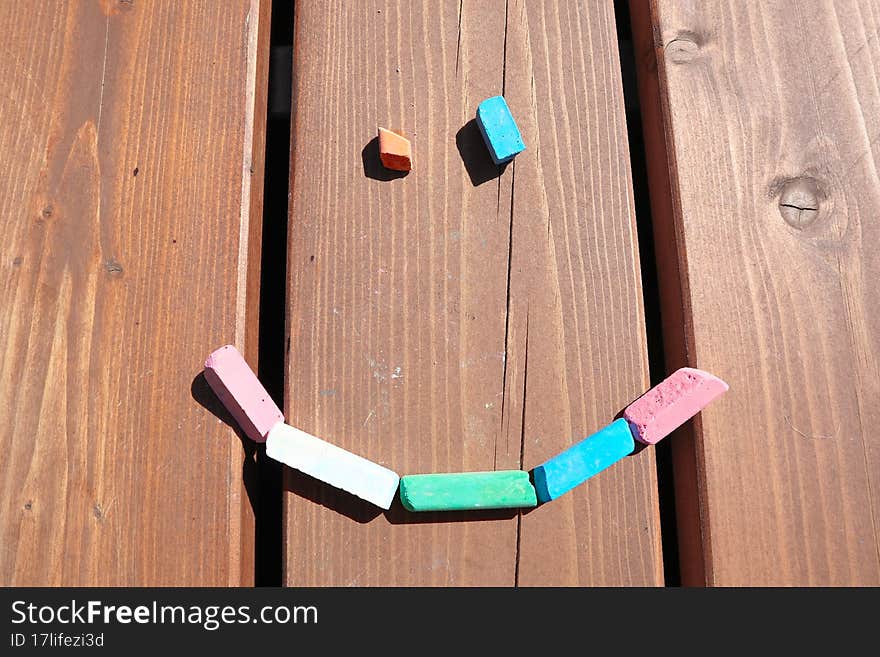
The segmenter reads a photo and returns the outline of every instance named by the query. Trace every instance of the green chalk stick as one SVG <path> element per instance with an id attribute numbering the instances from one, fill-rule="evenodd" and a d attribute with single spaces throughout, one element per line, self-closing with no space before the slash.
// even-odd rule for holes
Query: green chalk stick
<path id="1" fill-rule="evenodd" d="M 536 493 L 527 472 L 516 470 L 510 471 L 499 471 L 410 475 L 400 478 L 400 496 L 403 506 L 410 511 L 444 511 L 535 507 L 537 503 Z"/>

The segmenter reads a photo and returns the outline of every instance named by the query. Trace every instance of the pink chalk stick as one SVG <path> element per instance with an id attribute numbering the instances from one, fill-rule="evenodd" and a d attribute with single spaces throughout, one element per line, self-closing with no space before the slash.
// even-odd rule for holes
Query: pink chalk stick
<path id="1" fill-rule="evenodd" d="M 623 417 L 628 421 L 634 437 L 642 443 L 655 444 L 664 438 L 699 412 L 711 402 L 729 389 L 728 385 L 720 379 L 706 372 L 692 368 L 681 368 L 633 402 L 624 410 Z"/>
<path id="2" fill-rule="evenodd" d="M 265 442 L 269 432 L 276 423 L 283 421 L 283 415 L 237 349 L 231 345 L 226 345 L 211 353 L 205 361 L 205 378 L 222 403 L 249 437 L 257 442 Z"/>

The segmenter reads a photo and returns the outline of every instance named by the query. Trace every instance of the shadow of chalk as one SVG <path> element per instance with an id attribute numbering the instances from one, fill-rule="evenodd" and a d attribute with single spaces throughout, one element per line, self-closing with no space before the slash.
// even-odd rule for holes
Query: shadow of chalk
<path id="1" fill-rule="evenodd" d="M 382 515 L 382 509 L 345 491 L 338 489 L 310 476 L 289 467 L 284 467 L 284 490 L 295 494 L 311 501 L 359 523 L 365 524 Z"/>
<path id="2" fill-rule="evenodd" d="M 367 143 L 361 151 L 364 175 L 369 178 L 381 181 L 388 181 L 406 177 L 409 171 L 399 171 L 386 168 L 382 163 L 380 157 L 378 136 Z"/>
<path id="3" fill-rule="evenodd" d="M 242 473 L 242 478 L 252 510 L 256 515 L 259 499 L 259 482 L 257 456 L 260 451 L 264 452 L 264 447 L 256 443 L 247 436 L 210 387 L 202 371 L 193 380 L 191 384 L 191 395 L 194 400 L 225 424 L 233 428 L 242 445 L 243 454 Z M 265 458 L 264 454 L 259 458 Z"/>
<path id="4" fill-rule="evenodd" d="M 470 119 L 456 134 L 456 145 L 469 176 L 473 186 L 477 186 L 501 176 L 508 164 L 496 165 L 493 161 L 475 119 Z"/>
<path id="5" fill-rule="evenodd" d="M 411 512 L 404 508 L 397 494 L 390 509 L 384 514 L 389 523 L 394 525 L 413 524 L 433 524 L 453 522 L 465 522 L 507 520 L 516 518 L 519 509 L 487 509 L 468 511 L 420 512 Z"/>

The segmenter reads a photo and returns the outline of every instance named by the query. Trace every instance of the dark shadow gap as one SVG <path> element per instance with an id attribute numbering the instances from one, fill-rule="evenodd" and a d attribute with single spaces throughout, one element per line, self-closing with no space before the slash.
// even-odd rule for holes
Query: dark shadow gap
<path id="1" fill-rule="evenodd" d="M 650 378 L 651 386 L 655 385 L 665 378 L 666 371 L 660 309 L 660 297 L 652 222 L 643 128 L 640 109 L 635 56 L 630 18 L 630 10 L 627 0 L 615 0 L 614 5 L 625 103 L 634 199 L 638 237 L 645 317 Z M 681 586 L 681 581 L 671 446 L 671 441 L 665 440 L 654 446 L 657 470 L 661 536 L 665 582 L 666 586 Z"/>
<path id="2" fill-rule="evenodd" d="M 278 406 L 283 409 L 285 373 L 285 331 L 290 135 L 290 111 L 292 74 L 293 0 L 273 0 L 271 9 L 269 74 L 267 96 L 266 142 L 260 295 L 258 376 Z M 283 581 L 282 466 L 266 456 L 264 447 L 260 446 L 258 453 L 258 501 L 255 512 L 255 586 L 281 586 Z"/>

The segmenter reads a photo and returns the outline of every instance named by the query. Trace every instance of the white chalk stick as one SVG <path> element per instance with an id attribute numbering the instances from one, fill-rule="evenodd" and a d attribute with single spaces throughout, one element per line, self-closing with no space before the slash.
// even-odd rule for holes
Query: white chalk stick
<path id="1" fill-rule="evenodd" d="M 335 487 L 346 491 L 385 509 L 389 509 L 396 494 L 400 476 L 386 468 L 286 424 L 279 422 L 270 430 L 266 443 L 266 452 L 268 456 L 289 466 Z"/>

